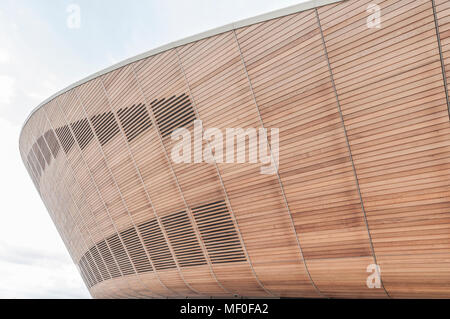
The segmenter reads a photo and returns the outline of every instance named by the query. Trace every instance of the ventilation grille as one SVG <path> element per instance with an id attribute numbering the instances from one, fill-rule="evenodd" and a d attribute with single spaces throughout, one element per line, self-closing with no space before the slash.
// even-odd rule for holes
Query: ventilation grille
<path id="1" fill-rule="evenodd" d="M 95 285 L 97 283 L 90 269 L 87 264 L 85 255 L 80 260 L 79 264 L 82 271 L 84 271 L 86 278 L 90 286 L 91 287 Z"/>
<path id="2" fill-rule="evenodd" d="M 88 279 L 85 269 L 81 266 L 81 262 L 79 262 L 78 265 L 77 265 L 82 278 L 87 287 L 90 288 L 91 286 L 91 285 Z"/>
<path id="3" fill-rule="evenodd" d="M 40 176 L 41 178 L 42 170 L 42 169 L 39 163 L 38 162 L 36 157 L 33 151 L 34 150 L 31 150 L 29 155 L 31 155 L 32 163 L 36 170 L 37 170 L 39 178 Z"/>
<path id="4" fill-rule="evenodd" d="M 157 220 L 153 219 L 134 227 L 129 228 L 109 237 L 106 241 L 102 241 L 88 251 L 80 261 L 79 266 L 89 284 L 94 285 L 99 282 L 112 278 L 139 273 L 176 268 L 177 264 L 181 267 L 188 267 L 208 264 L 191 221 L 185 210 L 161 218 L 162 228 Z M 194 220 L 212 263 L 217 264 L 222 263 L 245 262 L 246 258 L 236 229 L 225 201 L 221 200 L 212 202 L 192 209 Z M 168 240 L 164 236 L 165 230 Z M 173 255 L 170 246 L 172 247 Z"/>
<path id="5" fill-rule="evenodd" d="M 91 255 L 88 251 L 85 255 L 86 257 L 86 259 L 90 267 L 93 272 L 95 279 L 97 283 L 102 281 L 102 278 L 98 269 L 97 268 Z"/>
<path id="6" fill-rule="evenodd" d="M 94 260 L 96 265 L 100 272 L 103 279 L 104 280 L 109 279 L 111 278 L 106 267 L 105 263 L 104 263 L 96 246 L 94 246 L 89 250 Z"/>
<path id="7" fill-rule="evenodd" d="M 166 241 L 160 228 L 156 220 L 153 220 L 140 225 L 139 224 L 138 228 L 148 252 L 149 252 L 151 258 L 154 266 L 156 270 L 160 270 L 172 268 L 176 267 L 173 257 L 170 251 Z"/>
<path id="8" fill-rule="evenodd" d="M 32 153 L 32 151 L 31 150 L 28 154 L 27 158 L 30 165 L 29 165 L 32 169 L 36 177 L 40 177 L 41 173 L 40 168 L 35 161 L 35 159 Z"/>
<path id="9" fill-rule="evenodd" d="M 54 130 L 48 130 L 44 135 L 44 137 L 47 143 L 54 158 L 56 159 L 58 153 L 60 148 L 59 144 L 53 131 Z"/>
<path id="10" fill-rule="evenodd" d="M 175 253 L 177 259 L 180 266 L 184 267 L 201 265 L 206 264 L 205 258 L 195 234 L 191 223 L 185 211 L 175 213 L 162 218 L 162 222 Z"/>
<path id="11" fill-rule="evenodd" d="M 88 288 L 92 287 L 92 283 L 89 277 L 83 264 L 80 259 L 80 262 L 78 264 L 81 275 Z"/>
<path id="12" fill-rule="evenodd" d="M 135 272 L 123 246 L 117 234 L 115 234 L 107 239 L 107 242 L 113 253 L 119 265 L 121 271 L 123 275 L 127 275 L 134 274 Z"/>
<path id="13" fill-rule="evenodd" d="M 74 139 L 67 125 L 58 128 L 56 128 L 56 134 L 58 137 L 65 153 L 68 154 L 74 143 Z"/>
<path id="14" fill-rule="evenodd" d="M 86 149 L 85 148 L 93 138 L 93 134 L 88 121 L 85 117 L 84 119 L 79 120 L 74 123 L 71 124 L 75 137 L 81 149 L 82 150 Z"/>
<path id="15" fill-rule="evenodd" d="M 39 193 L 40 193 L 40 189 L 39 185 L 41 174 L 41 168 L 39 164 L 37 162 L 32 150 L 30 150 L 27 156 L 27 162 L 28 166 L 33 172 L 33 174 L 29 174 L 35 186 Z"/>
<path id="16" fill-rule="evenodd" d="M 138 273 L 152 271 L 152 268 L 135 229 L 132 228 L 127 230 L 120 233 L 122 239 L 131 258 L 134 265 Z"/>
<path id="17" fill-rule="evenodd" d="M 32 180 L 36 188 L 38 188 L 38 184 L 36 178 L 37 177 L 36 172 L 34 168 L 29 161 L 29 160 L 26 161 L 27 167 L 27 169 Z"/>
<path id="18" fill-rule="evenodd" d="M 168 99 L 155 100 L 151 103 L 161 135 L 163 138 L 171 135 L 172 132 L 178 128 L 187 127 L 194 121 L 196 117 L 190 101 L 189 96 L 183 93 L 183 94 L 177 97 L 175 95 Z"/>
<path id="19" fill-rule="evenodd" d="M 112 112 L 105 112 L 105 113 L 93 116 L 91 119 L 91 121 L 94 127 L 95 132 L 102 146 L 112 139 L 115 135 L 119 133 L 119 127 Z"/>
<path id="20" fill-rule="evenodd" d="M 119 269 L 105 241 L 103 241 L 98 244 L 97 245 L 99 251 L 105 262 L 109 272 L 113 278 L 116 278 L 121 276 L 120 270 Z"/>
<path id="21" fill-rule="evenodd" d="M 246 261 L 246 258 L 242 248 L 241 243 L 232 220 L 230 214 L 224 201 L 215 202 L 200 206 L 192 209 L 193 214 L 200 233 L 212 263 L 225 263 Z"/>
<path id="22" fill-rule="evenodd" d="M 146 130 L 151 127 L 151 120 L 147 110 L 144 104 L 139 104 L 129 107 L 119 109 L 117 113 L 120 121 L 125 133 L 128 140 L 130 142 Z"/>
<path id="23" fill-rule="evenodd" d="M 76 141 L 79 145 L 81 150 L 84 150 L 94 137 L 94 133 L 86 117 L 70 124 L 73 134 L 67 124 L 54 130 L 49 130 L 37 140 L 38 146 L 33 145 L 33 149 L 42 169 L 45 170 L 45 165 L 44 160 L 49 166 L 51 161 L 51 154 L 55 159 L 59 151 L 60 147 L 56 139 L 57 136 L 65 153 L 68 154 Z M 188 127 L 196 118 L 188 95 L 184 93 L 177 97 L 176 94 L 168 99 L 155 100 L 151 103 L 162 137 L 164 138 L 170 135 L 175 129 L 183 127 Z M 146 108 L 145 104 L 139 103 L 131 106 L 119 109 L 117 113 L 119 120 L 129 143 L 142 133 L 151 127 L 152 124 L 150 116 Z M 99 140 L 102 146 L 112 139 L 116 134 L 120 133 L 120 129 L 113 112 L 109 111 L 101 114 L 95 115 L 91 118 L 95 133 Z"/>
<path id="24" fill-rule="evenodd" d="M 39 149 L 37 143 L 33 144 L 32 148 L 36 157 L 37 157 L 39 163 L 42 169 L 42 171 L 44 171 L 46 166 L 44 157 L 42 155 Z"/>
<path id="25" fill-rule="evenodd" d="M 47 164 L 48 165 L 50 164 L 51 160 L 51 154 L 49 149 L 43 137 L 44 136 L 42 136 L 38 138 L 37 143 L 42 153 Z"/>

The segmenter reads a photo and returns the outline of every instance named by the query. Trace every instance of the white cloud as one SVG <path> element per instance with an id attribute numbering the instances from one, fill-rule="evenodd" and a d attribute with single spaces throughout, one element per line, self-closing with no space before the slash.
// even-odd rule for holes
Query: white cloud
<path id="1" fill-rule="evenodd" d="M 106 56 L 106 58 L 109 64 L 113 65 L 121 61 L 117 60 L 119 59 L 114 58 L 111 52 L 108 52 Z"/>
<path id="2" fill-rule="evenodd" d="M 7 105 L 11 103 L 11 99 L 14 97 L 15 93 L 15 79 L 9 76 L 4 75 L 0 75 L 0 105 L 1 107 L 3 103 Z"/>
<path id="3" fill-rule="evenodd" d="M 11 59 L 9 52 L 6 49 L 0 48 L 0 63 L 8 63 Z"/>
<path id="4" fill-rule="evenodd" d="M 52 81 L 48 80 L 44 80 L 38 85 L 36 85 L 36 90 L 28 91 L 25 92 L 26 95 L 31 98 L 34 103 L 33 105 L 37 105 L 59 90 L 59 87 Z M 47 78 L 52 78 L 52 74 L 48 73 L 50 74 L 47 74 Z"/>
<path id="5" fill-rule="evenodd" d="M 0 287 L 0 298 L 87 298 L 89 297 L 80 279 L 75 265 L 68 261 L 66 256 L 48 252 L 31 247 L 9 246 L 9 244 L 4 243 L 0 245 L 0 269 L 2 276 Z"/>

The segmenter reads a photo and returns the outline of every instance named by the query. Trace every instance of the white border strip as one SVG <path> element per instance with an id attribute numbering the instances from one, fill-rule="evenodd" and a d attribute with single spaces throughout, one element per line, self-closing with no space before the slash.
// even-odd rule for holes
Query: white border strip
<path id="1" fill-rule="evenodd" d="M 239 28 L 255 24 L 264 21 L 285 16 L 291 14 L 338 2 L 346 1 L 344 0 L 311 0 L 306 2 L 284 8 L 250 18 L 245 19 L 232 23 L 178 40 L 156 48 L 120 62 L 93 74 L 57 92 L 42 102 L 30 112 L 22 126 L 20 136 L 21 136 L 24 127 L 35 112 L 42 106 L 46 104 L 58 96 L 93 79 L 115 70 L 119 68 L 140 60 L 174 48 L 180 46 L 203 39 Z"/>

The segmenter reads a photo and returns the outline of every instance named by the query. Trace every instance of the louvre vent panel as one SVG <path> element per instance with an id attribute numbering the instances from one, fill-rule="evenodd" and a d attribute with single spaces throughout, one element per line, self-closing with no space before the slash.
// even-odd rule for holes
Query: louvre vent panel
<path id="1" fill-rule="evenodd" d="M 34 168 L 31 163 L 29 159 L 29 155 L 28 158 L 26 162 L 28 172 L 30 176 L 34 179 L 37 174 L 36 170 Z"/>
<path id="2" fill-rule="evenodd" d="M 36 157 L 37 157 L 39 163 L 43 171 L 45 170 L 46 166 L 45 160 L 39 149 L 38 145 L 35 143 L 32 148 Z"/>
<path id="3" fill-rule="evenodd" d="M 56 138 L 55 134 L 53 130 L 48 130 L 44 135 L 44 137 L 47 143 L 54 158 L 56 159 L 57 156 L 60 148 L 59 144 Z"/>
<path id="4" fill-rule="evenodd" d="M 96 246 L 94 246 L 89 250 L 94 260 L 96 265 L 100 272 L 103 279 L 104 280 L 110 279 L 111 277 L 109 274 L 105 264 L 102 258 L 101 257 L 99 252 Z"/>
<path id="5" fill-rule="evenodd" d="M 44 136 L 42 136 L 38 138 L 37 143 L 42 153 L 47 164 L 48 165 L 50 164 L 51 160 L 51 154 L 50 150 L 47 145 L 43 137 Z"/>
<path id="6" fill-rule="evenodd" d="M 160 270 L 172 268 L 176 267 L 173 257 L 170 251 L 161 229 L 156 220 L 153 220 L 142 224 L 138 226 L 139 231 L 143 239 L 144 243 L 151 258 L 154 266 L 156 270 Z"/>
<path id="7" fill-rule="evenodd" d="M 38 173 L 38 177 L 41 177 L 42 173 L 42 168 L 39 163 L 33 151 L 30 152 L 30 153 L 32 160 L 32 162 L 34 166 Z"/>
<path id="8" fill-rule="evenodd" d="M 135 227 L 127 230 L 120 233 L 120 235 L 124 243 L 129 254 L 136 269 L 139 273 L 152 271 L 152 268 L 147 256 L 136 232 Z"/>
<path id="9" fill-rule="evenodd" d="M 137 137 L 142 133 L 151 127 L 152 123 L 148 112 L 144 104 L 138 104 L 130 107 L 126 107 L 118 110 L 117 113 L 122 126 L 128 141 L 129 142 L 133 141 Z"/>
<path id="10" fill-rule="evenodd" d="M 79 268 L 83 278 L 84 278 L 85 283 L 87 284 L 88 288 L 90 288 L 94 285 L 93 284 L 88 274 L 84 264 L 81 259 L 79 263 Z"/>
<path id="11" fill-rule="evenodd" d="M 72 123 L 71 126 L 73 131 L 76 139 L 81 149 L 84 150 L 85 148 L 93 138 L 93 134 L 88 121 L 86 118 L 85 118 Z"/>
<path id="12" fill-rule="evenodd" d="M 193 214 L 202 239 L 206 247 L 207 251 L 212 263 L 225 263 L 247 261 L 237 232 L 234 224 L 232 220 L 226 204 L 223 200 L 200 206 L 192 209 Z"/>
<path id="13" fill-rule="evenodd" d="M 71 132 L 67 125 L 63 125 L 65 126 L 60 127 L 55 130 L 58 137 L 65 153 L 68 154 L 68 153 L 71 149 L 74 143 L 75 142 Z"/>
<path id="14" fill-rule="evenodd" d="M 35 174 L 35 176 L 40 177 L 41 172 L 39 170 L 37 167 L 35 162 L 34 161 L 34 157 L 32 155 L 31 151 L 30 151 L 27 157 L 30 164 L 30 166 Z"/>
<path id="15" fill-rule="evenodd" d="M 205 258 L 195 234 L 191 223 L 185 211 L 174 213 L 162 218 L 162 222 L 168 236 L 170 243 L 174 250 L 179 265 L 183 267 L 194 266 L 206 264 Z"/>
<path id="16" fill-rule="evenodd" d="M 38 177 L 40 177 L 42 172 L 41 170 L 42 170 L 36 158 L 32 149 L 31 149 L 28 155 L 32 164 L 38 175 Z"/>
<path id="17" fill-rule="evenodd" d="M 115 135 L 119 133 L 120 130 L 118 125 L 112 112 L 107 112 L 98 115 L 94 115 L 91 119 L 95 132 L 102 146 L 112 139 Z"/>
<path id="18" fill-rule="evenodd" d="M 86 258 L 84 255 L 80 260 L 80 266 L 84 269 L 85 273 L 86 274 L 91 287 L 98 283 L 97 282 L 90 268 L 87 263 Z"/>
<path id="19" fill-rule="evenodd" d="M 91 288 L 92 287 L 88 279 L 84 269 L 81 267 L 81 263 L 78 263 L 77 265 L 82 278 L 85 284 L 88 288 Z"/>
<path id="20" fill-rule="evenodd" d="M 121 271 L 123 275 L 130 275 L 135 273 L 135 272 L 130 261 L 128 256 L 117 234 L 112 236 L 107 239 L 107 242 L 113 253 L 119 265 Z"/>
<path id="21" fill-rule="evenodd" d="M 120 270 L 119 269 L 105 241 L 103 241 L 99 243 L 98 242 L 97 246 L 100 253 L 102 257 L 105 262 L 109 272 L 113 278 L 116 278 L 121 276 Z"/>
<path id="22" fill-rule="evenodd" d="M 87 261 L 95 277 L 97 283 L 101 282 L 103 280 L 99 271 L 98 268 L 97 268 L 93 258 L 89 252 L 88 251 L 85 255 Z"/>
<path id="23" fill-rule="evenodd" d="M 187 127 L 192 124 L 196 117 L 190 101 L 189 95 L 183 94 L 177 97 L 175 95 L 168 99 L 154 100 L 151 104 L 161 135 L 164 138 L 171 135 L 172 132 L 178 128 Z"/>

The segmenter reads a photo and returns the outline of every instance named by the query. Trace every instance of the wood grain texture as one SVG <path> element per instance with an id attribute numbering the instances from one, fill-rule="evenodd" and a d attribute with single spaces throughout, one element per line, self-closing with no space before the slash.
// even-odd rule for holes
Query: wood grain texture
<path id="1" fill-rule="evenodd" d="M 450 128 L 448 107 L 450 64 L 450 2 L 443 0 L 349 0 L 267 20 L 184 44 L 128 64 L 76 86 L 51 100 L 33 113 L 20 134 L 20 152 L 27 169 L 91 295 L 97 298 L 298 297 L 385 298 L 450 298 L 450 183 Z M 253 128 L 279 128 L 279 167 L 275 175 L 260 174 L 262 163 L 175 163 L 170 156 L 175 143 L 169 135 L 180 126 L 194 136 L 194 120 L 201 120 L 204 128 Z M 381 28 L 367 28 L 368 4 L 377 4 L 381 10 Z M 368 265 L 379 264 L 382 275 L 379 288 L 368 288 Z M 211 148 L 209 141 L 203 141 L 202 148 Z M 273 146 L 271 134 L 266 139 Z"/>

